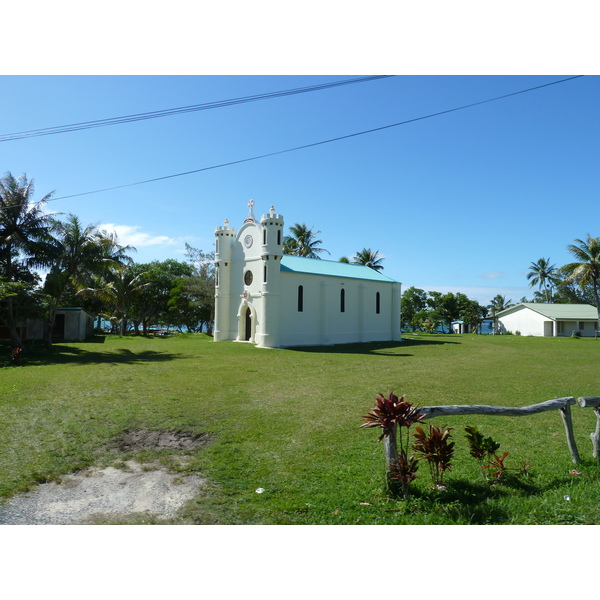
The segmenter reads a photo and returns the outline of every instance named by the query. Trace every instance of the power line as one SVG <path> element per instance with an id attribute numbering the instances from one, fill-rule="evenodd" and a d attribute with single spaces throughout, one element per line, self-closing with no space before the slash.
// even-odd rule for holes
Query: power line
<path id="1" fill-rule="evenodd" d="M 132 183 L 54 198 L 48 201 L 54 201 L 120 189 L 192 174 L 243 163 L 317 146 L 372 133 L 451 113 L 537 90 L 583 77 L 581 75 L 567 78 L 484 100 L 422 116 L 375 128 L 290 148 L 260 155 L 219 164 L 175 174 L 163 176 Z"/>
<path id="2" fill-rule="evenodd" d="M 283 97 L 322 90 L 351 84 L 367 82 L 394 76 L 386 75 L 382 76 L 369 76 L 326 83 L 274 92 L 242 97 L 175 108 L 84 122 L 12 133 L 0 134 L 0 142 L 57 134 L 107 126 L 158 118 L 230 106 L 263 100 Z"/>

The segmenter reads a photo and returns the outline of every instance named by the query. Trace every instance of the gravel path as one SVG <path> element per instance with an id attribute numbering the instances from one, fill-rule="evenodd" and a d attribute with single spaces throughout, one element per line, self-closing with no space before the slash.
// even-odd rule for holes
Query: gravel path
<path id="1" fill-rule="evenodd" d="M 128 461 L 126 470 L 109 467 L 102 470 L 95 468 L 65 477 L 62 483 L 48 483 L 40 485 L 29 493 L 14 497 L 0 505 L 0 524 L 27 525 L 82 524 L 90 523 L 100 519 L 104 522 L 137 514 L 167 519 L 172 518 L 186 501 L 197 495 L 205 480 L 197 476 L 181 476 L 161 470 L 146 470 L 138 462 Z"/>

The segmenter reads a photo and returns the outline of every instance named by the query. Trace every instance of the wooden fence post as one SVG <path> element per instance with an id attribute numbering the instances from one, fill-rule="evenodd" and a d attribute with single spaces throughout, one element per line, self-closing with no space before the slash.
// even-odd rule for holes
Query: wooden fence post
<path id="1" fill-rule="evenodd" d="M 581 462 L 578 452 L 574 436 L 570 404 L 566 403 L 565 406 L 560 409 L 560 413 L 565 429 L 568 447 L 571 455 L 572 462 L 576 464 Z"/>
<path id="2" fill-rule="evenodd" d="M 599 461 L 600 459 L 600 397 L 596 396 L 592 397 L 579 397 L 577 401 L 581 408 L 589 407 L 593 407 L 596 418 L 596 427 L 594 432 L 589 435 L 592 442 L 593 450 L 593 457 Z"/>

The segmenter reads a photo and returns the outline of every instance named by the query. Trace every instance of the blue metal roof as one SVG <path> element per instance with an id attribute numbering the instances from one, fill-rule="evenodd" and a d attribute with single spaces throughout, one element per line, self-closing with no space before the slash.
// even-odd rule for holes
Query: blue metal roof
<path id="1" fill-rule="evenodd" d="M 283 255 L 280 262 L 280 270 L 283 272 L 291 272 L 309 274 L 323 276 L 327 276 L 375 281 L 387 283 L 396 283 L 394 280 L 366 266 L 319 259 L 308 258 L 289 255 Z"/>

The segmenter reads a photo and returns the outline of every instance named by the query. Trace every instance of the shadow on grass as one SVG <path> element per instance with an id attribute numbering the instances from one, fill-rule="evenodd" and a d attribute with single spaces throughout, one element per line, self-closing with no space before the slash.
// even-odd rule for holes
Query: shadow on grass
<path id="1" fill-rule="evenodd" d="M 340 344 L 325 346 L 299 346 L 286 348 L 289 350 L 297 352 L 339 354 L 370 354 L 401 357 L 412 356 L 412 354 L 402 352 L 408 348 L 415 347 L 434 346 L 452 344 L 460 344 L 460 341 L 452 341 L 442 339 L 438 340 L 403 339 L 402 341 L 357 343 L 347 344 Z"/>
<path id="2" fill-rule="evenodd" d="M 83 341 L 77 343 L 84 344 L 101 344 L 105 343 L 106 339 L 106 335 L 96 334 L 92 336 L 87 338 Z"/>
<path id="3" fill-rule="evenodd" d="M 422 512 L 442 515 L 456 522 L 478 525 L 487 524 L 501 524 L 509 522 L 513 518 L 511 514 L 499 506 L 494 502 L 512 494 L 513 491 L 525 496 L 540 492 L 541 488 L 514 476 L 503 476 L 502 482 L 494 486 L 492 481 L 478 483 L 474 483 L 464 480 L 455 480 L 447 482 L 444 490 L 411 491 L 411 497 L 415 499 L 420 506 Z"/>
<path id="4" fill-rule="evenodd" d="M 129 364 L 149 362 L 164 362 L 182 358 L 184 355 L 150 350 L 134 352 L 128 349 L 119 349 L 108 352 L 96 351 L 61 344 L 53 346 L 52 350 L 38 349 L 27 351 L 22 362 L 22 367 L 58 364 Z"/>

